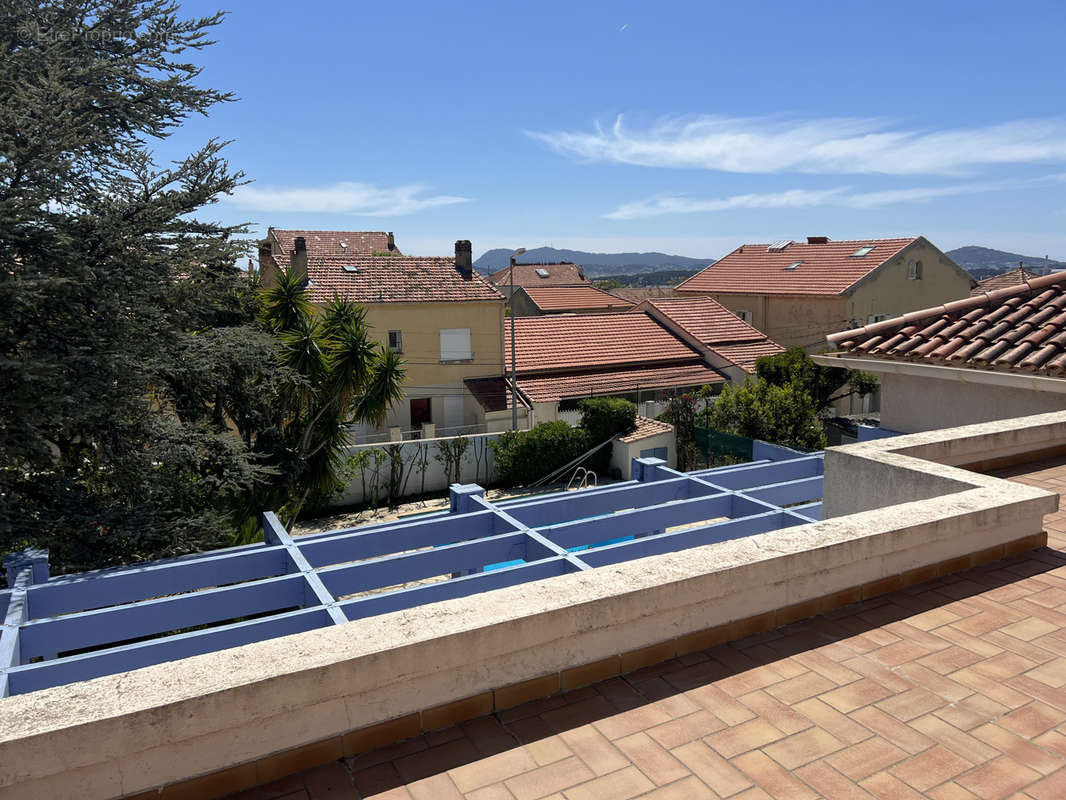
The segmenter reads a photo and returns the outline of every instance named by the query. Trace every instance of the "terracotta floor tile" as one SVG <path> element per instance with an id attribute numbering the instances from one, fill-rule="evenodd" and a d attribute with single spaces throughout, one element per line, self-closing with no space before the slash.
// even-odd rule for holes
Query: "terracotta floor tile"
<path id="1" fill-rule="evenodd" d="M 1044 775 L 1051 774 L 1066 764 L 1066 752 L 1059 752 L 1055 749 L 1053 740 L 1039 737 L 1032 740 L 1022 737 L 995 724 L 989 723 L 972 730 L 974 736 L 1019 763 L 1031 768 Z M 1055 736 L 1056 732 L 1052 731 L 1045 735 Z"/>
<path id="2" fill-rule="evenodd" d="M 980 800 L 978 797 L 968 790 L 962 787 L 953 781 L 949 781 L 936 787 L 928 792 L 927 795 L 931 800 Z M 1031 800 L 1031 798 L 1019 798 L 1016 800 Z"/>
<path id="3" fill-rule="evenodd" d="M 669 752 L 644 732 L 639 732 L 615 741 L 615 746 L 656 785 L 663 785 L 671 783 L 689 774 L 687 769 Z"/>
<path id="4" fill-rule="evenodd" d="M 1066 713 L 1040 702 L 1033 702 L 1002 717 L 997 721 L 1000 726 L 1031 739 L 1062 723 L 1066 718 Z"/>
<path id="5" fill-rule="evenodd" d="M 725 728 L 726 724 L 706 710 L 700 710 L 684 717 L 679 718 L 647 730 L 647 734 L 666 749 L 672 749 Z"/>
<path id="6" fill-rule="evenodd" d="M 817 761 L 796 770 L 796 775 L 818 791 L 820 795 L 828 800 L 873 800 L 873 796 L 849 779 L 838 772 L 824 761 Z"/>
<path id="7" fill-rule="evenodd" d="M 470 741 L 463 737 L 396 760 L 394 764 L 404 782 L 412 782 L 468 763 L 481 757 L 481 755 Z"/>
<path id="8" fill-rule="evenodd" d="M 973 766 L 972 762 L 966 760 L 938 744 L 920 754 L 891 768 L 890 773 L 918 791 L 923 792 L 960 774 Z"/>
<path id="9" fill-rule="evenodd" d="M 724 692 L 715 685 L 710 684 L 687 691 L 686 696 L 705 708 L 728 725 L 734 725 L 752 719 L 756 716 L 752 710 Z"/>
<path id="10" fill-rule="evenodd" d="M 918 659 L 918 663 L 940 674 L 944 675 L 969 666 L 982 660 L 981 656 L 957 645 L 954 645 L 946 649 Z"/>
<path id="11" fill-rule="evenodd" d="M 504 784 L 494 784 L 474 791 L 466 795 L 466 800 L 513 800 L 514 797 Z"/>
<path id="12" fill-rule="evenodd" d="M 1041 777 L 1038 773 L 1004 755 L 954 779 L 957 783 L 985 800 L 999 800 L 1007 797 Z"/>
<path id="13" fill-rule="evenodd" d="M 843 743 L 822 729 L 815 727 L 793 735 L 763 748 L 764 752 L 785 768 L 792 770 L 833 753 L 845 747 Z"/>
<path id="14" fill-rule="evenodd" d="M 592 724 L 607 738 L 613 740 L 670 721 L 673 717 L 657 704 L 645 702 L 645 704 L 597 721 Z"/>
<path id="15" fill-rule="evenodd" d="M 948 703 L 943 698 L 921 687 L 917 687 L 908 691 L 893 695 L 876 703 L 877 707 L 886 712 L 905 722 L 941 708 Z"/>
<path id="16" fill-rule="evenodd" d="M 642 796 L 642 800 L 719 800 L 719 796 L 713 792 L 696 777 L 690 776 L 666 786 L 661 787 Z"/>
<path id="17" fill-rule="evenodd" d="M 517 748 L 453 768 L 449 773 L 460 792 L 467 793 L 486 785 L 499 783 L 518 774 L 535 769 L 539 766 L 533 758 L 524 748 Z"/>
<path id="18" fill-rule="evenodd" d="M 964 731 L 968 731 L 978 726 L 1001 716 L 1011 710 L 1003 705 L 981 695 L 974 694 L 958 702 L 946 705 L 934 712 L 937 717 Z"/>
<path id="19" fill-rule="evenodd" d="M 733 759 L 732 764 L 747 774 L 749 778 L 773 797 L 788 798 L 795 800 L 815 800 L 817 794 L 800 780 L 760 750 L 755 750 Z"/>
<path id="20" fill-rule="evenodd" d="M 908 753 L 879 737 L 874 737 L 828 756 L 825 760 L 839 772 L 854 781 L 861 781 L 874 773 L 884 770 L 909 757 Z"/>
<path id="21" fill-rule="evenodd" d="M 1026 788 L 1026 793 L 1036 800 L 1061 800 L 1066 797 L 1066 767 L 1036 783 Z"/>
<path id="22" fill-rule="evenodd" d="M 977 763 L 992 759 L 998 755 L 997 751 L 974 737 L 939 718 L 930 714 L 911 721 L 910 726 L 970 761 Z"/>
<path id="23" fill-rule="evenodd" d="M 970 667 L 977 672 L 998 679 L 1006 679 L 1027 671 L 1038 665 L 1037 663 L 1012 652 L 1007 652 L 974 664 Z"/>
<path id="24" fill-rule="evenodd" d="M 799 712 L 763 691 L 759 690 L 737 698 L 760 717 L 786 734 L 795 733 L 810 727 L 813 723 Z"/>
<path id="25" fill-rule="evenodd" d="M 858 722 L 856 718 L 861 711 L 854 712 L 851 716 L 843 714 L 824 702 L 819 698 L 811 698 L 793 706 L 795 710 L 801 713 L 821 729 L 830 734 L 845 744 L 854 744 L 873 736 L 871 730 Z"/>
<path id="26" fill-rule="evenodd" d="M 560 738 L 596 775 L 603 775 L 626 767 L 629 762 L 611 742 L 592 726 L 584 726 L 561 733 Z"/>
<path id="27" fill-rule="evenodd" d="M 1066 761 L 1066 735 L 1057 731 L 1048 731 L 1048 732 L 1034 739 L 1034 743 L 1060 758 Z"/>
<path id="28" fill-rule="evenodd" d="M 508 779 L 504 783 L 517 800 L 534 800 L 566 789 L 594 778 L 594 774 L 578 757 L 572 757 Z"/>
<path id="29" fill-rule="evenodd" d="M 633 765 L 568 789 L 563 793 L 568 800 L 628 800 L 655 788 L 654 784 L 639 770 Z"/>
<path id="30" fill-rule="evenodd" d="M 838 685 L 817 672 L 812 671 L 781 682 L 772 686 L 765 690 L 769 694 L 787 705 L 792 705 L 813 696 L 836 689 Z"/>
<path id="31" fill-rule="evenodd" d="M 460 793 L 451 779 L 447 774 L 435 774 L 414 782 L 408 783 L 406 787 L 413 800 L 463 800 L 464 795 Z"/>
<path id="32" fill-rule="evenodd" d="M 894 776 L 887 772 L 879 772 L 858 783 L 863 789 L 880 800 L 925 800 L 922 795 Z"/>
<path id="33" fill-rule="evenodd" d="M 1000 629 L 1005 633 L 1019 639 L 1026 641 L 1030 641 L 1038 637 L 1058 629 L 1056 625 L 1041 619 L 1029 618 Z"/>
<path id="34" fill-rule="evenodd" d="M 713 791 L 722 796 L 727 797 L 754 784 L 750 779 L 702 742 L 694 741 L 675 749 L 671 752 L 697 777 Z"/>
<path id="35" fill-rule="evenodd" d="M 1026 676 L 1044 683 L 1055 688 L 1061 688 L 1066 685 L 1066 658 L 1058 657 L 1035 668 L 1025 673 Z"/>

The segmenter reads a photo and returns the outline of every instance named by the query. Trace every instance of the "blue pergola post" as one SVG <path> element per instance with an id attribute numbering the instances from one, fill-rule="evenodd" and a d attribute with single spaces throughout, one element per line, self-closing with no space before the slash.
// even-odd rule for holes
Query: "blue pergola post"
<path id="1" fill-rule="evenodd" d="M 21 661 L 19 638 L 21 627 L 29 618 L 28 598 L 27 593 L 30 585 L 47 581 L 49 574 L 47 550 L 29 548 L 21 552 L 4 556 L 3 563 L 10 589 L 0 631 L 0 698 L 9 694 L 8 669 L 19 665 Z"/>
<path id="2" fill-rule="evenodd" d="M 631 477 L 641 483 L 648 483 L 672 477 L 666 473 L 669 469 L 667 460 L 654 457 L 644 457 L 642 458 L 633 458 L 631 466 Z M 658 529 L 638 535 L 634 538 L 641 538 L 645 536 L 662 534 L 666 529 Z"/>
<path id="3" fill-rule="evenodd" d="M 20 552 L 8 554 L 3 558 L 3 566 L 5 570 L 9 587 L 13 587 L 16 579 L 21 571 L 28 566 L 32 568 L 31 583 L 36 584 L 47 582 L 49 576 L 48 551 L 44 549 L 28 548 Z"/>

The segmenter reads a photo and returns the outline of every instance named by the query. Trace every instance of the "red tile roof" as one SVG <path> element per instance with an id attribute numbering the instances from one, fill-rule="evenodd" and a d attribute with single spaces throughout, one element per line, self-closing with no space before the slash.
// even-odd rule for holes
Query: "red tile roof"
<path id="1" fill-rule="evenodd" d="M 859 328 L 830 335 L 826 339 L 841 350 L 879 359 L 1039 374 L 1061 378 L 1066 372 L 1066 271 L 1030 279 L 1018 287 L 996 290 Z"/>
<path id="2" fill-rule="evenodd" d="M 647 299 L 665 299 L 676 298 L 679 296 L 674 286 L 651 286 L 649 287 L 623 287 L 611 289 L 610 293 L 616 296 L 634 303 L 639 303 Z"/>
<path id="3" fill-rule="evenodd" d="M 628 368 L 665 362 L 699 362 L 702 356 L 645 313 L 557 315 L 516 318 L 516 361 L 519 374 L 566 370 L 587 370 L 599 367 L 624 366 Z M 508 370 L 510 366 L 510 322 L 505 325 L 505 352 Z"/>
<path id="4" fill-rule="evenodd" d="M 315 303 L 328 302 L 334 294 L 360 304 L 471 301 L 502 301 L 502 295 L 475 271 L 468 280 L 455 269 L 455 257 L 370 256 L 333 256 L 325 257 L 308 255 L 308 272 L 311 301 Z"/>
<path id="5" fill-rule="evenodd" d="M 737 315 L 709 297 L 698 297 L 669 300 L 647 300 L 648 304 L 667 316 L 705 344 L 717 344 L 733 342 L 766 341 L 767 335 L 740 319 Z"/>
<path id="6" fill-rule="evenodd" d="M 623 369 L 592 370 L 578 373 L 571 372 L 527 377 L 518 376 L 517 384 L 521 393 L 534 402 L 557 402 L 565 399 L 635 392 L 639 390 L 647 390 L 697 386 L 725 382 L 724 376 L 702 363 L 693 364 Z"/>
<path id="7" fill-rule="evenodd" d="M 678 292 L 690 294 L 712 292 L 744 294 L 805 295 L 839 295 L 921 237 L 891 239 L 839 241 L 817 243 L 793 242 L 783 249 L 771 251 L 769 244 L 745 244 L 676 287 Z M 863 247 L 874 248 L 868 255 L 858 257 L 851 255 Z M 791 270 L 786 268 L 797 262 L 799 266 Z"/>
<path id="8" fill-rule="evenodd" d="M 754 373 L 756 358 L 783 352 L 784 348 L 771 340 L 762 332 L 742 320 L 719 303 L 707 297 L 667 300 L 647 300 L 647 305 L 669 318 L 677 325 L 717 353 L 750 373 Z M 643 303 L 637 309 L 646 307 Z"/>
<path id="9" fill-rule="evenodd" d="M 644 416 L 637 416 L 635 429 L 631 432 L 617 439 L 623 443 L 630 443 L 666 433 L 668 433 L 673 430 L 673 426 L 668 423 Z"/>
<path id="10" fill-rule="evenodd" d="M 560 262 L 556 263 L 544 263 L 516 264 L 514 270 L 514 285 L 526 287 L 535 286 L 548 286 L 579 285 L 589 283 L 580 266 L 570 262 Z M 494 272 L 488 276 L 489 281 L 499 286 L 510 285 L 510 267 L 508 266 Z M 537 270 L 542 270 L 548 273 L 548 277 L 543 277 L 537 274 Z"/>
<path id="11" fill-rule="evenodd" d="M 1028 280 L 1039 276 L 1035 273 L 1025 270 L 1022 266 L 1002 274 L 993 276 L 979 282 L 975 288 L 970 292 L 971 297 L 1000 289 L 1018 286 Z"/>
<path id="12" fill-rule="evenodd" d="M 356 255 L 371 255 L 375 252 L 388 252 L 388 233 L 375 231 L 292 230 L 269 228 L 268 237 L 274 239 L 281 251 L 275 257 L 281 265 L 287 266 L 289 255 L 295 246 L 295 238 L 304 237 L 309 255 L 335 256 Z M 395 255 L 401 252 L 397 249 L 393 249 Z M 348 247 L 341 247 L 342 242 Z"/>
<path id="13" fill-rule="evenodd" d="M 546 312 L 572 311 L 594 309 L 606 310 L 610 309 L 625 310 L 633 307 L 632 303 L 588 285 L 582 286 L 530 286 L 521 288 L 539 309 Z"/>

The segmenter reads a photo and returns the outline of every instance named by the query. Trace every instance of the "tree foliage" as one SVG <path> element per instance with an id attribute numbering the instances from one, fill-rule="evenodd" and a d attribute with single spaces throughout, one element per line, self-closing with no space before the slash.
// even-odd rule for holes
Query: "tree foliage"
<path id="1" fill-rule="evenodd" d="M 538 424 L 526 431 L 507 431 L 489 445 L 494 452 L 496 469 L 501 481 L 514 485 L 524 485 L 540 479 L 586 452 L 593 444 L 588 432 L 584 428 L 572 427 L 564 421 L 551 421 Z"/>
<path id="2" fill-rule="evenodd" d="M 814 402 L 808 394 L 793 384 L 776 385 L 764 380 L 750 380 L 741 386 L 726 384 L 712 406 L 706 411 L 706 424 L 712 429 L 736 435 L 783 445 L 808 449 L 825 447 L 826 439 L 818 418 Z"/>
<path id="3" fill-rule="evenodd" d="M 590 446 L 594 446 L 619 434 L 626 433 L 634 428 L 636 420 L 636 404 L 624 398 L 603 397 L 601 398 L 587 398 L 580 401 L 581 425 L 589 434 Z M 594 453 L 584 465 L 598 473 L 603 473 L 609 470 L 613 448 L 607 446 Z"/>
<path id="4" fill-rule="evenodd" d="M 878 383 L 877 377 L 868 372 L 818 365 L 802 348 L 794 347 L 776 355 L 762 357 L 756 360 L 756 373 L 758 377 L 776 386 L 792 386 L 810 396 L 815 406 L 815 411 L 820 414 L 828 410 L 835 401 L 853 395 L 861 396 L 876 390 Z"/>
<path id="5" fill-rule="evenodd" d="M 251 319 L 255 295 L 234 266 L 242 252 L 243 226 L 228 226 L 197 215 L 244 180 L 222 157 L 223 142 L 212 140 L 190 155 L 159 165 L 151 149 L 186 119 L 232 99 L 228 93 L 197 86 L 198 69 L 187 57 L 211 43 L 207 35 L 223 18 L 180 19 L 175 3 L 63 0 L 45 5 L 27 0 L 7 0 L 0 11 L 0 320 L 0 551 L 32 543 L 50 548 L 58 569 L 79 568 L 183 552 L 225 542 L 231 529 L 233 505 L 272 474 L 224 424 L 235 403 L 248 418 L 265 413 L 255 387 L 276 345 Z"/>

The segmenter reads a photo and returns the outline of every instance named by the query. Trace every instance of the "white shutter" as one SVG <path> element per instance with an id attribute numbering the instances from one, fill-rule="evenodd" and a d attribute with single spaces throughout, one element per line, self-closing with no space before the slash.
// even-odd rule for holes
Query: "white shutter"
<path id="1" fill-rule="evenodd" d="M 445 395 L 444 400 L 444 427 L 448 429 L 453 429 L 461 427 L 463 423 L 464 400 L 462 396 L 457 396 Z M 454 435 L 454 430 L 449 430 L 448 435 Z"/>
<path id="2" fill-rule="evenodd" d="M 440 329 L 441 355 L 441 361 L 467 360 L 472 358 L 470 329 Z"/>

